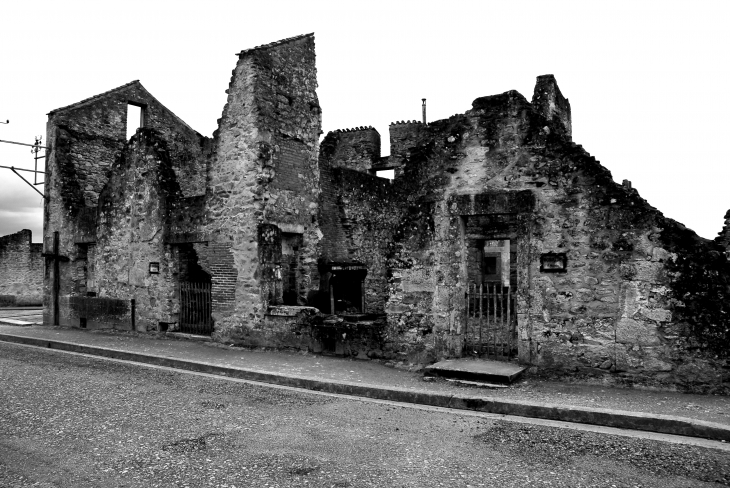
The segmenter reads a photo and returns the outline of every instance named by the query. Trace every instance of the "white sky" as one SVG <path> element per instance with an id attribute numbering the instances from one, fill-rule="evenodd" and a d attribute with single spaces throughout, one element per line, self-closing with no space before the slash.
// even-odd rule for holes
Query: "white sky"
<path id="1" fill-rule="evenodd" d="M 653 206 L 710 239 L 722 228 L 724 214 L 730 205 L 726 190 L 730 177 L 726 146 L 730 132 L 730 98 L 725 94 L 730 76 L 730 3 L 726 1 L 457 1 L 323 1 L 300 0 L 220 1 L 118 1 L 45 0 L 4 2 L 0 22 L 0 120 L 10 119 L 10 125 L 0 125 L 0 139 L 32 143 L 35 135 L 44 135 L 47 112 L 137 79 L 158 99 L 200 133 L 211 136 L 226 100 L 225 90 L 240 50 L 305 33 L 315 32 L 320 102 L 323 109 L 323 131 L 369 125 L 376 127 L 383 138 L 383 154 L 387 154 L 389 122 L 420 118 L 421 98 L 427 98 L 429 122 L 467 111 L 475 98 L 515 89 L 530 100 L 537 75 L 553 73 L 573 109 L 573 139 L 609 168 L 617 182 L 627 178 Z M 8 170 L 0 169 L 0 236 L 30 227 L 36 241 L 41 241 L 42 199 Z M 33 163 L 29 148 L 0 144 L 0 165 L 31 168 Z"/>

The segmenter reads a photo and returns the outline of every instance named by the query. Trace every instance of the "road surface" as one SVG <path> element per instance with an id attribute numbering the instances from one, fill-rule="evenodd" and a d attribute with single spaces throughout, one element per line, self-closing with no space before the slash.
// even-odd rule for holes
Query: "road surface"
<path id="1" fill-rule="evenodd" d="M 726 451 L 634 438 L 509 422 L 455 412 L 432 411 L 286 390 L 0 342 L 0 487 L 9 487 L 387 487 L 692 487 L 730 485 L 730 456 Z"/>

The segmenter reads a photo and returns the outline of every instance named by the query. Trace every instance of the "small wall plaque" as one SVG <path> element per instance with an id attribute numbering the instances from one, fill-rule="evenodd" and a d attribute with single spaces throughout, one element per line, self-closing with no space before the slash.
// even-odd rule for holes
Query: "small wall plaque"
<path id="1" fill-rule="evenodd" d="M 149 265 L 149 273 L 152 274 L 159 274 L 160 270 L 160 266 L 159 262 L 150 262 Z"/>
<path id="2" fill-rule="evenodd" d="M 550 252 L 541 255 L 540 262 L 540 272 L 567 272 L 567 257 L 566 253 L 557 253 Z"/>

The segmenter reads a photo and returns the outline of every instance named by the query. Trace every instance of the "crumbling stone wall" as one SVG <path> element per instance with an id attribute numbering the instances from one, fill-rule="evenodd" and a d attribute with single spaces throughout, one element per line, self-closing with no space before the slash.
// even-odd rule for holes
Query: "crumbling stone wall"
<path id="1" fill-rule="evenodd" d="M 325 262 L 332 261 L 363 263 L 367 268 L 364 291 L 366 308 L 363 312 L 383 314 L 388 296 L 388 258 L 391 245 L 394 239 L 394 232 L 402 217 L 401 195 L 393 190 L 389 180 L 365 173 L 343 168 L 336 168 L 324 174 L 332 178 L 331 187 L 334 191 L 335 206 L 328 202 L 322 204 L 324 212 L 328 214 L 332 222 L 326 229 L 322 241 L 322 258 Z"/>
<path id="2" fill-rule="evenodd" d="M 298 252 L 297 279 L 300 291 L 297 301 L 304 305 L 307 293 L 319 280 L 316 263 L 319 252 L 317 245 L 321 234 L 317 220 L 318 188 L 317 145 L 321 124 L 320 108 L 315 90 L 317 86 L 313 35 L 306 35 L 241 52 L 228 89 L 228 99 L 215 136 L 215 151 L 210 163 L 210 182 L 208 192 L 209 218 L 207 228 L 212 246 L 226 246 L 237 271 L 236 281 L 225 291 L 235 295 L 231 308 L 223 310 L 214 308 L 216 337 L 257 343 L 263 337 L 264 317 L 275 296 L 268 293 L 271 279 L 278 280 L 277 276 L 264 276 L 265 271 L 259 250 L 260 225 L 274 225 L 282 232 L 301 235 L 302 246 Z M 276 267 L 278 263 L 267 263 L 267 269 Z"/>
<path id="3" fill-rule="evenodd" d="M 96 284 L 98 296 L 122 299 L 136 298 L 136 330 L 157 330 L 159 322 L 176 322 L 174 315 L 176 311 L 176 280 L 174 276 L 178 262 L 172 259 L 171 249 L 164 241 L 170 202 L 182 198 L 182 192 L 176 178 L 163 136 L 157 130 L 144 128 L 138 131 L 122 155 L 114 165 L 110 180 L 100 196 L 98 226 L 95 259 Z M 150 273 L 150 263 L 159 263 L 159 273 Z"/>
<path id="4" fill-rule="evenodd" d="M 365 173 L 370 172 L 371 168 L 380 161 L 381 141 L 379 133 L 372 127 L 357 127 L 359 128 L 338 130 L 328 133 L 321 145 L 322 158 L 331 168 L 342 167 Z"/>
<path id="5" fill-rule="evenodd" d="M 40 305 L 42 301 L 42 294 L 43 272 L 42 244 L 32 244 L 32 231 L 25 229 L 16 233 L 0 237 L 0 306 L 19 306 Z"/>
<path id="6" fill-rule="evenodd" d="M 427 124 L 403 122 L 390 125 L 391 156 L 380 157 L 380 137 L 372 127 L 332 132 L 317 149 L 322 119 L 317 97 L 314 40 L 310 33 L 241 52 L 232 75 L 226 104 L 212 141 L 198 136 L 135 82 L 49 114 L 44 249 L 51 253 L 53 232 L 60 234 L 60 301 L 64 318 L 93 307 L 94 298 L 135 302 L 138 329 L 153 330 L 158 322 L 175 323 L 179 309 L 175 296 L 178 282 L 194 274 L 211 276 L 215 340 L 267 346 L 308 347 L 423 362 L 465 354 L 468 321 L 465 295 L 472 281 L 479 279 L 477 246 L 493 240 L 510 252 L 500 254 L 516 304 L 518 357 L 537 372 L 588 375 L 619 382 L 720 390 L 727 382 L 729 264 L 726 228 L 714 242 L 703 239 L 650 206 L 630 184 L 614 184 L 610 172 L 572 140 L 571 109 L 552 75 L 539 76 L 531 102 L 515 91 L 476 99 L 468 112 Z M 328 262 L 360 263 L 348 271 L 366 272 L 366 311 L 381 316 L 351 324 L 341 317 L 325 317 L 313 308 L 327 287 Z M 144 106 L 146 125 L 128 144 L 122 127 L 128 102 Z M 45 296 L 52 299 L 53 267 L 46 267 Z M 387 167 L 396 169 L 393 182 L 370 174 Z M 558 256 L 565 267 L 542 267 L 547 256 Z M 150 262 L 159 263 L 159 275 L 149 273 Z M 301 334 L 322 339 L 316 347 Z M 126 309 L 120 305 L 117 315 L 126 321 Z M 350 349 L 339 337 L 354 337 Z"/>
<path id="7" fill-rule="evenodd" d="M 403 177 L 396 178 L 395 187 L 413 185 L 414 202 L 434 202 L 432 212 L 405 221 L 400 228 L 427 226 L 428 219 L 434 220 L 434 234 L 419 232 L 422 241 L 397 236 L 392 293 L 388 304 L 389 324 L 397 334 L 408 336 L 408 320 L 403 313 L 405 305 L 411 316 L 431 317 L 432 333 L 424 333 L 424 349 L 438 356 L 462 354 L 464 327 L 464 296 L 466 281 L 463 221 L 470 215 L 516 214 L 518 222 L 517 306 L 520 359 L 542 370 L 609 376 L 618 381 L 696 387 L 718 388 L 729 378 L 708 339 L 692 330 L 723 330 L 723 304 L 719 294 L 711 301 L 716 312 L 713 325 L 698 314 L 705 295 L 702 291 L 691 292 L 688 282 L 705 289 L 715 277 L 729 273 L 711 258 L 718 253 L 711 242 L 702 239 L 648 205 L 634 189 L 614 183 L 609 171 L 570 139 L 569 107 L 550 77 L 540 77 L 533 104 L 516 92 L 477 99 L 469 113 L 426 125 L 418 139 L 408 145 Z M 540 256 L 551 252 L 567 254 L 568 267 L 565 273 L 548 273 L 540 270 Z M 434 275 L 421 291 L 405 286 L 403 277 L 425 268 Z M 503 199 L 508 208 L 478 208 L 478 200 Z M 515 197 L 524 191 L 534 196 L 534 206 L 520 208 Z M 404 342 L 406 355 L 416 353 L 413 337 Z M 699 272 L 706 265 L 713 273 Z"/>
<path id="8" fill-rule="evenodd" d="M 727 251 L 730 251 L 730 210 L 727 211 L 724 217 L 724 222 L 723 229 L 717 234 L 719 235 L 713 240 Z"/>
<path id="9" fill-rule="evenodd" d="M 411 121 L 403 121 L 391 123 L 389 127 L 390 147 L 390 154 L 388 158 L 388 166 L 395 168 L 395 176 L 402 176 L 404 163 L 410 156 L 410 149 L 415 147 L 424 128 L 424 123 L 413 120 Z"/>
<path id="10" fill-rule="evenodd" d="M 126 121 L 128 104 L 134 104 L 142 107 L 144 122 L 143 127 L 155 132 L 154 142 L 147 135 L 140 140 L 154 145 L 159 150 L 164 150 L 173 176 L 181 181 L 180 196 L 204 195 L 206 179 L 205 140 L 148 93 L 137 80 L 110 91 L 49 113 L 47 128 L 47 140 L 50 148 L 46 172 L 44 223 L 44 251 L 53 253 L 53 233 L 59 232 L 59 255 L 64 259 L 58 264 L 60 286 L 58 297 L 82 296 L 89 293 L 111 296 L 120 296 L 134 291 L 127 287 L 107 286 L 100 281 L 95 282 L 96 291 L 89 289 L 85 280 L 90 268 L 97 268 L 96 276 L 100 277 L 105 263 L 113 267 L 121 267 L 113 276 L 114 280 L 137 265 L 114 257 L 110 249 L 99 246 L 92 256 L 88 251 L 103 235 L 99 234 L 100 195 L 108 186 L 110 175 L 120 168 L 125 172 L 129 157 L 123 155 L 129 148 L 126 139 Z M 59 322 L 61 317 L 72 317 L 67 311 L 59 310 L 59 316 L 54 316 L 53 265 L 47 270 L 44 282 L 44 322 L 51 324 Z M 148 327 L 152 322 L 151 313 L 143 312 L 151 300 L 145 298 L 141 304 L 143 313 L 148 315 L 149 320 L 141 322 L 141 327 Z M 107 205 L 132 208 L 131 202 L 115 201 Z M 157 193 L 139 194 L 138 198 L 157 198 Z M 118 220 L 128 228 L 131 217 L 127 216 Z M 155 202 L 144 200 L 134 204 L 156 206 Z M 62 308 L 73 302 L 64 298 Z M 114 197 L 129 196 L 121 191 Z M 150 230 L 135 227 L 134 232 Z M 124 300 L 135 298 L 131 295 Z M 105 211 L 107 218 L 110 210 Z"/>

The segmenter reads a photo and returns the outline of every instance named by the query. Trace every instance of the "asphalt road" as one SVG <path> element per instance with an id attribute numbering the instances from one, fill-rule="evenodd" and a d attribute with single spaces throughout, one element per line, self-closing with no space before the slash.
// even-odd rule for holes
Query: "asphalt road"
<path id="1" fill-rule="evenodd" d="M 526 487 L 689 487 L 730 485 L 730 455 L 718 450 L 642 439 L 515 423 L 460 414 L 431 411 L 291 391 L 15 345 L 0 343 L 0 487 L 302 487 Z"/>

